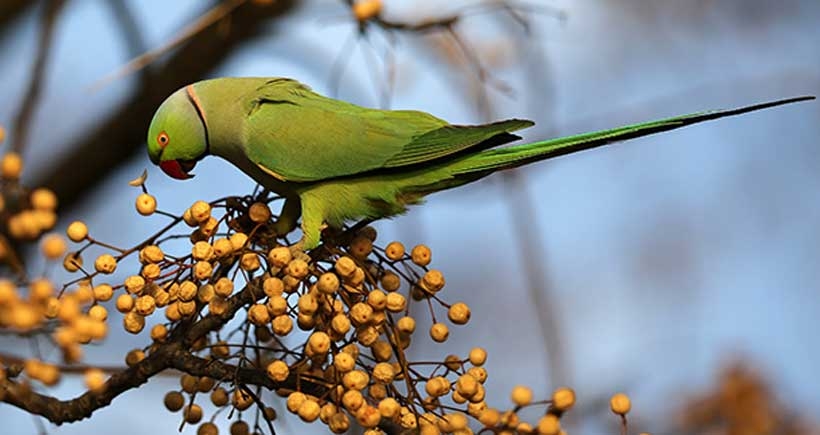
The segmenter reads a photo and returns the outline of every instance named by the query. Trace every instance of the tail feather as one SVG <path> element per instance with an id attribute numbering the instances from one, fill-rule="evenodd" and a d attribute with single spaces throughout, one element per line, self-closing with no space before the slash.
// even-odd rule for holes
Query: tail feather
<path id="1" fill-rule="evenodd" d="M 528 163 L 606 145 L 611 143 L 667 131 L 698 123 L 741 114 L 787 104 L 814 99 L 814 96 L 803 96 L 752 105 L 734 109 L 702 112 L 631 125 L 617 128 L 542 141 L 511 147 L 490 149 L 452 162 L 448 165 L 452 176 L 474 179 L 486 175 L 497 170 L 514 168 Z"/>

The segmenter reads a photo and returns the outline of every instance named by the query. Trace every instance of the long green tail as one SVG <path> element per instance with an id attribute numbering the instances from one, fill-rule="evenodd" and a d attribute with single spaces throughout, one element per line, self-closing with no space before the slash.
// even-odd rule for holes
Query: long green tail
<path id="1" fill-rule="evenodd" d="M 455 160 L 446 165 L 449 173 L 456 177 L 464 177 L 472 180 L 501 169 L 509 169 L 536 161 L 597 147 L 620 141 L 671 130 L 702 122 L 807 100 L 813 100 L 815 96 L 803 96 L 758 104 L 734 109 L 702 112 L 600 131 L 542 141 L 516 146 L 486 150 L 462 159 Z"/>

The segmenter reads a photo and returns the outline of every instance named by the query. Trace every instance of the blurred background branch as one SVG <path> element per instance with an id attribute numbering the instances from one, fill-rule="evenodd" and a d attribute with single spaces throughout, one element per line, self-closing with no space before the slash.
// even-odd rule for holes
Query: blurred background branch
<path id="1" fill-rule="evenodd" d="M 66 0 L 45 0 L 44 9 L 42 13 L 37 51 L 27 90 L 23 99 L 21 107 L 13 124 L 14 132 L 14 140 L 11 146 L 11 150 L 18 153 L 22 153 L 28 139 L 30 125 L 34 111 L 37 106 L 43 85 L 46 67 L 53 38 L 55 24 Z"/>

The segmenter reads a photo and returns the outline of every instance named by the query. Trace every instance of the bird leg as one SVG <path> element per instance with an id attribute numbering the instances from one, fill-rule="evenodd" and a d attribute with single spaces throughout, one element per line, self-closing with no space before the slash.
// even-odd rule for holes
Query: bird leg
<path id="1" fill-rule="evenodd" d="M 290 233 L 296 229 L 298 219 L 301 213 L 301 202 L 298 196 L 293 197 L 286 197 L 285 201 L 277 221 L 271 227 L 278 237 L 282 237 Z"/>

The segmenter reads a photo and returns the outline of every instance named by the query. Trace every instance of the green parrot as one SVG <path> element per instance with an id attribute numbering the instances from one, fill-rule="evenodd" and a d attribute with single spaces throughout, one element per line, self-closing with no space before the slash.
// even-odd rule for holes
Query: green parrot
<path id="1" fill-rule="evenodd" d="M 478 125 L 454 125 L 425 112 L 405 110 L 382 110 L 366 108 L 319 95 L 303 84 L 288 78 L 220 78 L 194 83 L 176 91 L 163 102 L 153 118 L 148 132 L 147 147 L 151 161 L 174 179 L 188 179 L 197 161 L 210 154 L 226 159 L 266 188 L 284 197 L 285 203 L 274 229 L 281 236 L 295 229 L 300 215 L 302 232 L 301 247 L 307 250 L 318 246 L 325 224 L 339 229 L 347 221 L 389 217 L 404 213 L 408 205 L 420 203 L 425 195 L 475 181 L 494 172 L 557 156 L 723 117 L 814 98 L 810 96 L 787 99 L 730 110 L 698 113 L 589 133 L 500 148 L 495 148 L 521 138 L 511 133 L 535 124 L 531 120 L 513 119 Z"/>

